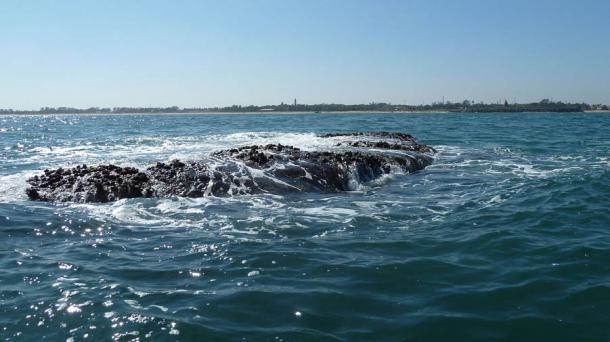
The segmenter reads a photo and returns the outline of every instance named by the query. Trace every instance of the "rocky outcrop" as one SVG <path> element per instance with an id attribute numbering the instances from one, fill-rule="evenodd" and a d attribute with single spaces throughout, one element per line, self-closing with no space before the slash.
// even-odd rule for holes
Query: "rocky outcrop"
<path id="1" fill-rule="evenodd" d="M 436 150 L 429 146 L 421 144 L 412 136 L 408 134 L 396 132 L 351 132 L 331 133 L 322 135 L 322 137 L 348 137 L 354 139 L 340 142 L 336 146 L 345 146 L 366 148 L 385 149 L 393 150 L 412 151 L 424 153 L 436 153 Z"/>
<path id="2" fill-rule="evenodd" d="M 336 140 L 334 149 L 323 151 L 304 151 L 296 147 L 277 144 L 246 146 L 214 152 L 208 160 L 183 162 L 176 160 L 166 163 L 160 162 L 144 170 L 113 165 L 81 166 L 48 170 L 27 180 L 30 186 L 26 191 L 29 199 L 42 201 L 107 202 L 124 198 L 182 196 L 187 197 L 222 196 L 268 192 L 279 193 L 304 191 L 333 192 L 350 190 L 354 183 L 366 183 L 394 170 L 408 173 L 420 170 L 431 164 L 434 149 L 422 144 L 408 134 L 388 132 L 356 132 L 348 133 L 327 134 L 322 137 Z"/>

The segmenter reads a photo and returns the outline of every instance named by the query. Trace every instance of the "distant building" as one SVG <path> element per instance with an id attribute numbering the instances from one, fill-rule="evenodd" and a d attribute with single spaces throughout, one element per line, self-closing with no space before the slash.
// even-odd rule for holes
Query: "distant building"
<path id="1" fill-rule="evenodd" d="M 297 106 L 297 100 L 295 97 L 294 102 L 294 106 Z"/>
<path id="2" fill-rule="evenodd" d="M 271 112 L 275 111 L 275 109 L 271 108 L 262 108 L 258 110 L 261 112 Z"/>

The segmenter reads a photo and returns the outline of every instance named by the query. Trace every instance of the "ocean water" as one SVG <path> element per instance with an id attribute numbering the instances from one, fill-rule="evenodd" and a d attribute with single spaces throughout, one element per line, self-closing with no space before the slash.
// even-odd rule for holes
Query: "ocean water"
<path id="1" fill-rule="evenodd" d="M 126 115 L 0 116 L 0 337 L 4 340 L 253 340 L 257 341 L 334 340 L 610 340 L 610 292 L 610 115 L 581 113 L 465 114 L 373 114 L 274 115 Z M 311 150 L 328 148 L 318 132 L 385 130 L 407 132 L 438 150 L 433 166 L 411 175 L 393 174 L 368 184 L 358 184 L 352 192 L 325 194 L 254 195 L 223 198 L 130 199 L 106 204 L 53 204 L 27 201 L 25 179 L 46 169 L 81 164 L 111 163 L 142 167 L 175 158 L 199 159 L 218 149 L 255 143 L 277 142 Z"/>

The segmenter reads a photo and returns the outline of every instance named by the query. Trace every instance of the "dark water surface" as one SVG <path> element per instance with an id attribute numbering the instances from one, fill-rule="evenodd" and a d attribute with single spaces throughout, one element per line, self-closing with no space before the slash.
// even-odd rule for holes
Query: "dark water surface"
<path id="1" fill-rule="evenodd" d="M 536 114 L 404 114 L 128 116 L 0 116 L 0 337 L 9 340 L 68 340 L 287 340 L 610 340 L 610 114 Z M 342 130 L 388 130 L 408 132 L 440 150 L 432 167 L 412 175 L 393 175 L 369 184 L 356 184 L 353 192 L 329 194 L 256 195 L 228 198 L 131 199 L 108 204 L 48 204 L 27 201 L 25 179 L 43 169 L 80 164 L 112 163 L 143 167 L 160 160 L 202 158 L 219 149 L 247 144 L 278 142 L 308 149 L 323 149 L 325 142 L 314 134 Z"/>

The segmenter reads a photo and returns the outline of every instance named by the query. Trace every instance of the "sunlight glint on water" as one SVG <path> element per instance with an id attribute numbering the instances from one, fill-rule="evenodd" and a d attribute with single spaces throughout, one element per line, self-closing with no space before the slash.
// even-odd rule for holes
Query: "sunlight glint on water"
<path id="1" fill-rule="evenodd" d="M 401 114 L 134 116 L 0 116 L 0 336 L 10 339 L 34 339 L 44 335 L 49 339 L 198 339 L 369 339 L 382 333 L 389 340 L 428 337 L 445 339 L 530 336 L 544 338 L 608 338 L 604 317 L 610 315 L 609 285 L 610 201 L 610 117 L 605 114 Z M 346 130 L 401 130 L 438 149 L 435 164 L 413 175 L 393 174 L 345 193 L 321 194 L 254 195 L 219 198 L 130 199 L 106 204 L 46 204 L 27 201 L 25 178 L 51 167 L 107 163 L 142 167 L 175 158 L 200 160 L 216 150 L 248 144 L 282 143 L 308 150 L 324 149 L 334 142 L 316 137 L 318 133 Z"/>

